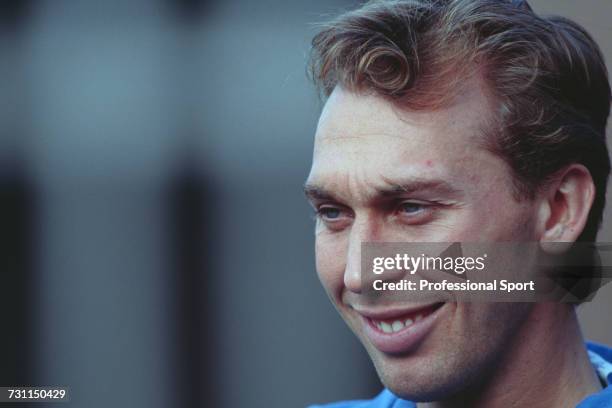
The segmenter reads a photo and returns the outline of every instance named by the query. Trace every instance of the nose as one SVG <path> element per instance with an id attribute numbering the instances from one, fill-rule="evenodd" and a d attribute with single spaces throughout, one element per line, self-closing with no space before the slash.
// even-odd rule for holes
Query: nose
<path id="1" fill-rule="evenodd" d="M 377 226 L 375 220 L 366 220 L 360 221 L 356 219 L 351 229 L 349 237 L 347 255 L 343 279 L 345 288 L 350 291 L 358 294 L 362 292 L 362 283 L 361 268 L 362 264 L 361 253 L 363 242 L 372 242 L 380 240 Z"/>
<path id="2" fill-rule="evenodd" d="M 350 291 L 356 293 L 361 293 L 361 267 L 360 263 L 361 253 L 360 243 L 355 243 L 351 240 L 347 254 L 347 259 L 344 274 L 344 286 Z"/>

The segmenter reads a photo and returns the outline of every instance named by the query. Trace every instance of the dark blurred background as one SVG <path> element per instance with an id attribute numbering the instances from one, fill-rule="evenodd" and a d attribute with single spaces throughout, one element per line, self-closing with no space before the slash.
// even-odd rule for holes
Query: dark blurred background
<path id="1" fill-rule="evenodd" d="M 0 3 L 0 249 L 2 334 L 0 338 L 0 385 L 65 385 L 71 387 L 73 407 L 300 407 L 310 403 L 371 396 L 381 387 L 365 353 L 333 310 L 317 280 L 313 255 L 313 222 L 301 188 L 309 169 L 312 140 L 321 103 L 306 77 L 305 65 L 314 24 L 355 6 L 356 1 L 126 0 L 121 1 L 13 0 Z M 587 26 L 610 59 L 612 53 L 612 4 L 608 0 L 572 1 L 533 0 L 534 10 L 566 15 Z M 587 337 L 612 344 L 612 288 L 606 287 L 594 302 L 581 307 Z M 601 239 L 612 242 L 609 215 Z"/>

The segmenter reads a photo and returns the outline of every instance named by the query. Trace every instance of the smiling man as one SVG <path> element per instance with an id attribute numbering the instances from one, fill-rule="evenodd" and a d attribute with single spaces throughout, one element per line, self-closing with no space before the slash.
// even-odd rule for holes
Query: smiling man
<path id="1" fill-rule="evenodd" d="M 585 345 L 572 303 L 470 303 L 466 302 L 375 304 L 362 290 L 361 249 L 363 242 L 538 242 L 544 248 L 554 242 L 594 242 L 601 220 L 610 165 L 604 132 L 610 107 L 610 88 L 603 59 L 597 45 L 581 27 L 563 18 L 537 16 L 525 2 L 497 0 L 407 0 L 387 2 L 372 2 L 327 24 L 313 40 L 312 75 L 327 99 L 317 127 L 312 168 L 304 189 L 317 214 L 316 257 L 319 278 L 335 307 L 366 348 L 386 389 L 372 401 L 335 403 L 329 407 L 612 407 L 612 351 L 601 345 Z"/>

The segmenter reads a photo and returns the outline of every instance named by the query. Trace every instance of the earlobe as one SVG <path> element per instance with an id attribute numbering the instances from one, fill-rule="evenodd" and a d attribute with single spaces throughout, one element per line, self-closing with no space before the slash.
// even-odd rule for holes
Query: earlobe
<path id="1" fill-rule="evenodd" d="M 579 164 L 572 164 L 559 173 L 547 190 L 540 212 L 542 230 L 540 236 L 540 242 L 543 250 L 556 253 L 563 252 L 577 240 L 586 225 L 595 194 L 595 187 L 590 173 L 587 168 Z M 559 243 L 568 243 L 566 245 Z"/>

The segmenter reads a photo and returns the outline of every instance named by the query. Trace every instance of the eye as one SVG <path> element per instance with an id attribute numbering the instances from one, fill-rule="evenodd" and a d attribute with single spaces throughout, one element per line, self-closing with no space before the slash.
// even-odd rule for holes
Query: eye
<path id="1" fill-rule="evenodd" d="M 427 203 L 415 201 L 404 201 L 399 204 L 396 211 L 397 217 L 404 223 L 413 225 L 422 224 L 428 222 L 433 215 L 433 211 L 435 206 L 431 203 Z"/>
<path id="2" fill-rule="evenodd" d="M 321 227 L 323 227 L 331 231 L 341 231 L 351 225 L 352 217 L 350 210 L 341 206 L 327 205 L 322 205 L 316 209 L 316 214 L 317 224 Z"/>
<path id="3" fill-rule="evenodd" d="M 325 221 L 331 221 L 339 219 L 341 217 L 342 213 L 341 209 L 337 207 L 325 206 L 318 208 L 317 211 L 317 215 L 322 219 Z"/>
<path id="4" fill-rule="evenodd" d="M 401 213 L 406 214 L 413 215 L 426 210 L 427 208 L 428 207 L 424 204 L 415 202 L 403 202 L 402 204 L 401 202 L 399 209 Z"/>

